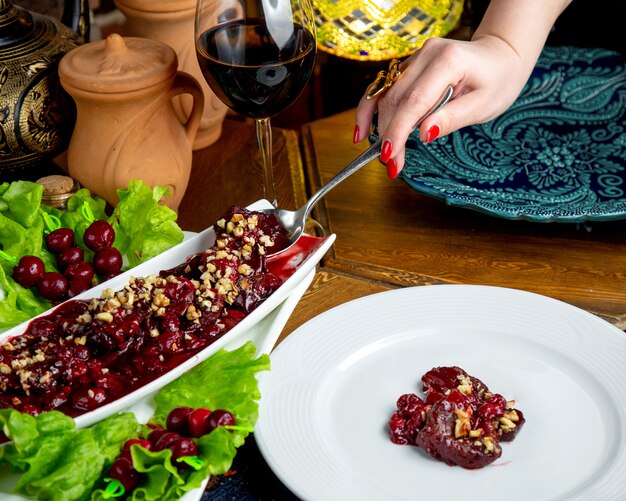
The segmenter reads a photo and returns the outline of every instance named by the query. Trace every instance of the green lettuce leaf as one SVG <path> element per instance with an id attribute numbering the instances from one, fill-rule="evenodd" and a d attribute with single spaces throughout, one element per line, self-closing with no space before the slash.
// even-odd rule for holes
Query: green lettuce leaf
<path id="1" fill-rule="evenodd" d="M 118 456 L 125 441 L 137 435 L 140 426 L 133 413 L 124 413 L 111 416 L 88 428 L 76 429 L 73 419 L 57 411 L 46 412 L 35 417 L 10 409 L 2 409 L 0 413 L 0 422 L 5 433 L 13 441 L 0 449 L 0 462 L 10 464 L 16 471 L 23 472 L 16 487 L 18 493 L 38 499 L 46 499 L 62 501 L 76 501 L 89 499 L 94 486 L 108 470 L 114 459 Z"/>
<path id="2" fill-rule="evenodd" d="M 39 213 L 39 208 L 44 187 L 34 182 L 18 181 L 10 184 L 4 183 L 0 188 L 0 198 L 7 206 L 6 210 L 0 211 L 0 249 L 13 256 L 34 255 L 39 256 L 49 270 L 55 270 L 54 256 L 45 248 L 43 233 L 44 223 Z M 0 258 L 0 286 L 2 290 L 0 304 L 0 329 L 5 329 L 28 319 L 49 308 L 50 303 L 42 298 L 33 290 L 23 288 L 13 280 L 12 275 L 13 264 L 5 259 Z"/>
<path id="3" fill-rule="evenodd" d="M 48 308 L 48 302 L 32 291 L 22 287 L 6 274 L 4 266 L 0 266 L 0 287 L 2 288 L 0 304 L 0 329 L 7 329 L 15 325 L 28 320 Z"/>
<path id="4" fill-rule="evenodd" d="M 3 192 L 2 197 L 3 201 L 7 204 L 7 216 L 9 217 L 24 227 L 31 227 L 39 216 L 38 211 L 43 193 L 44 187 L 37 183 L 26 181 L 17 181 L 10 184 L 8 188 Z"/>
<path id="5" fill-rule="evenodd" d="M 126 190 L 118 190 L 119 202 L 115 208 L 109 221 L 117 233 L 114 244 L 122 254 L 126 255 L 130 268 L 157 255 L 182 241 L 184 236 L 182 231 L 176 223 L 177 213 L 171 209 L 158 203 L 161 198 L 169 192 L 166 188 L 157 186 L 153 189 L 141 182 L 132 180 Z"/>

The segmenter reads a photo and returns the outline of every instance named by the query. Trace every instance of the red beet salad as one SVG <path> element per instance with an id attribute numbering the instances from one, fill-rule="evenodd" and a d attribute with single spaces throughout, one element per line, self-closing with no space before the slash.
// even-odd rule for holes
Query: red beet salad
<path id="1" fill-rule="evenodd" d="M 266 299 L 282 284 L 282 280 L 268 271 L 266 259 L 269 254 L 286 247 L 286 233 L 274 217 L 233 206 L 215 225 L 217 239 L 212 247 L 187 259 L 185 263 L 157 275 L 131 279 L 121 290 L 106 289 L 98 299 L 66 301 L 51 313 L 33 320 L 23 334 L 7 340 L 0 348 L 0 408 L 12 408 L 32 414 L 55 409 L 75 417 L 131 392 L 162 375 L 197 353 L 223 335 Z"/>

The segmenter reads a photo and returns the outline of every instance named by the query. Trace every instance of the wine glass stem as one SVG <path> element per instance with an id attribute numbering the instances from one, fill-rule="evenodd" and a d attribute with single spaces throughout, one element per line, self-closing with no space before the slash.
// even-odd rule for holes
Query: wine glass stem
<path id="1" fill-rule="evenodd" d="M 275 207 L 277 207 L 277 203 L 274 186 L 272 158 L 272 132 L 269 118 L 262 118 L 256 120 L 257 141 L 259 146 L 264 179 L 264 194 L 266 199 Z"/>

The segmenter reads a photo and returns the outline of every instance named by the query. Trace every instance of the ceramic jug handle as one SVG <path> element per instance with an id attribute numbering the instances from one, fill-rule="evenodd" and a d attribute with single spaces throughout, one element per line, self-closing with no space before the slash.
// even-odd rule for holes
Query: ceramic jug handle
<path id="1" fill-rule="evenodd" d="M 193 103 L 190 115 L 184 125 L 186 136 L 191 144 L 194 140 L 202 118 L 204 106 L 204 95 L 201 87 L 197 80 L 189 74 L 182 71 L 178 71 L 173 84 L 171 97 L 181 94 L 190 94 L 193 99 Z"/>

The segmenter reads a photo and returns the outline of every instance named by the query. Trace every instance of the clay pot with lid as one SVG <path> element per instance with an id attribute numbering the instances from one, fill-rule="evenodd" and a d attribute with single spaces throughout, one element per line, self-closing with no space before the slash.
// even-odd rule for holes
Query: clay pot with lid
<path id="1" fill-rule="evenodd" d="M 178 70 L 177 56 L 172 48 L 160 42 L 143 38 L 125 37 L 114 34 L 103 40 L 84 45 L 68 54 L 60 61 L 59 72 L 62 86 L 76 102 L 77 110 L 76 124 L 68 149 L 68 172 L 84 186 L 114 205 L 118 202 L 117 189 L 127 187 L 130 180 L 139 179 L 152 186 L 159 184 L 167 186 L 171 194 L 163 200 L 167 205 L 176 210 L 185 192 L 190 176 L 192 157 L 192 145 L 201 120 L 204 98 L 197 80 L 187 73 Z M 173 110 L 172 99 L 182 94 L 189 94 L 192 99 L 191 115 L 183 124 Z"/>
<path id="2" fill-rule="evenodd" d="M 202 121 L 194 143 L 195 150 L 207 147 L 218 139 L 221 133 L 223 121 L 228 108 L 211 90 L 201 73 L 195 50 L 194 27 L 196 0 L 115 0 L 115 4 L 127 19 L 124 29 L 126 35 L 148 38 L 163 42 L 172 47 L 178 55 L 180 69 L 192 75 L 200 82 L 205 98 Z M 175 111 L 180 120 L 184 121 L 188 117 L 191 107 L 189 96 L 181 96 L 172 101 Z"/>

